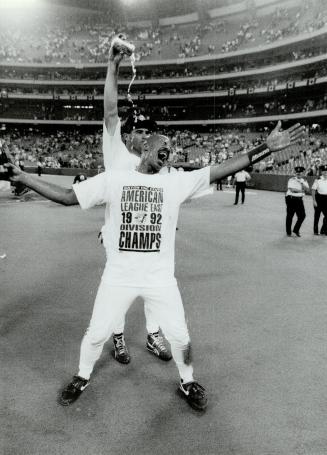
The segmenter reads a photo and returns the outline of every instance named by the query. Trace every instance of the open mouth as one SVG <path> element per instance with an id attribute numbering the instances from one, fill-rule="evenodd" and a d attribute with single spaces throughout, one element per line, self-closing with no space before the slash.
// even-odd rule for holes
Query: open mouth
<path id="1" fill-rule="evenodd" d="M 158 160 L 163 163 L 168 160 L 169 156 L 169 149 L 165 148 L 160 148 L 158 152 Z"/>

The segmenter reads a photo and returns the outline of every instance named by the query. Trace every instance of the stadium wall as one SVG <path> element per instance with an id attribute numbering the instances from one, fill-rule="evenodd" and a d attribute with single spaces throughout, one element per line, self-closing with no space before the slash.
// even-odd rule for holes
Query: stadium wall
<path id="1" fill-rule="evenodd" d="M 247 185 L 248 187 L 260 190 L 264 190 L 281 192 L 285 192 L 287 187 L 287 182 L 291 175 L 262 174 L 258 173 L 251 173 L 251 181 Z M 307 179 L 311 189 L 312 184 L 316 177 L 308 176 Z"/>
<path id="2" fill-rule="evenodd" d="M 52 168 L 42 168 L 42 174 L 54 175 L 65 176 L 70 176 L 74 177 L 79 174 L 83 174 L 89 177 L 90 177 L 94 176 L 98 174 L 98 169 L 93 169 L 71 168 L 60 168 L 56 169 Z M 38 172 L 36 167 L 25 167 L 25 172 L 34 174 Z"/>
<path id="3" fill-rule="evenodd" d="M 287 182 L 291 175 L 262 174 L 258 173 L 251 173 L 251 181 L 247 185 L 249 188 L 261 190 L 274 191 L 281 192 L 285 192 L 287 187 Z M 98 169 L 67 168 L 54 169 L 52 168 L 42 168 L 42 174 L 58 175 L 65 176 L 71 176 L 73 177 L 79 174 L 84 174 L 90 177 L 94 176 L 98 174 Z M 29 173 L 37 173 L 37 168 L 29 167 L 24 170 Z M 178 165 L 184 167 L 186 171 L 194 170 L 194 165 L 193 167 L 189 165 L 183 166 L 183 162 Z M 307 179 L 311 189 L 312 184 L 316 177 L 309 176 Z"/>

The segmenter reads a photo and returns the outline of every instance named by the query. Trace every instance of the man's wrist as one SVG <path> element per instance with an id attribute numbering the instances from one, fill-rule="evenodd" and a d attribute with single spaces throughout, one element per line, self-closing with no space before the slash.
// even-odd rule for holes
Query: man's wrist
<path id="1" fill-rule="evenodd" d="M 250 164 L 254 164 L 260 161 L 264 158 L 268 156 L 272 153 L 268 147 L 266 143 L 263 143 L 248 152 L 248 159 L 249 157 Z"/>
<path id="2" fill-rule="evenodd" d="M 19 182 L 27 186 L 28 186 L 29 179 L 29 175 L 25 172 L 22 172 L 19 176 Z"/>

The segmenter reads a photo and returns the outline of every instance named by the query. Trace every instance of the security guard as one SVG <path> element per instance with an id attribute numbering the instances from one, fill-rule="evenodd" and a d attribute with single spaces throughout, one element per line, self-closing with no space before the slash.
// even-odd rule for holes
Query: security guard
<path id="1" fill-rule="evenodd" d="M 301 237 L 300 233 L 300 229 L 303 222 L 306 216 L 303 200 L 304 195 L 306 190 L 309 190 L 309 186 L 306 180 L 304 180 L 303 175 L 305 168 L 301 166 L 294 167 L 295 175 L 288 180 L 286 196 L 285 197 L 287 211 L 286 220 L 286 230 L 287 236 L 292 236 L 292 222 L 295 213 L 297 217 L 296 223 L 294 226 L 293 231 L 297 237 Z"/>
<path id="2" fill-rule="evenodd" d="M 323 213 L 324 217 L 323 224 L 321 228 L 320 233 L 321 234 L 327 235 L 327 165 L 325 164 L 319 167 L 320 174 L 320 178 L 315 180 L 312 187 L 312 193 L 314 209 L 314 234 L 319 235 L 318 225 L 319 223 L 320 214 Z"/>
<path id="3" fill-rule="evenodd" d="M 234 183 L 236 187 L 235 200 L 234 205 L 238 204 L 239 194 L 241 191 L 242 197 L 242 204 L 244 204 L 245 199 L 245 195 L 246 181 L 250 180 L 251 178 L 250 174 L 245 170 L 240 170 L 242 171 L 237 172 L 234 177 Z"/>

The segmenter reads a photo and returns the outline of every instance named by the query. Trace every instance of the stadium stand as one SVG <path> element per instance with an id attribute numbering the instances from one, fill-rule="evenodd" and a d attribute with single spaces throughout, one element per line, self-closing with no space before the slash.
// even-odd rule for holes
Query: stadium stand
<path id="1" fill-rule="evenodd" d="M 326 160 L 327 66 L 327 5 L 321 0 L 302 1 L 300 8 L 295 8 L 295 2 L 266 1 L 259 0 L 218 8 L 208 2 L 208 10 L 191 13 L 183 6 L 181 16 L 163 17 L 157 20 L 129 23 L 120 11 L 121 22 L 112 22 L 109 12 L 50 5 L 29 22 L 18 14 L 10 22 L 3 13 L 0 18 L 0 106 L 1 138 L 8 141 L 17 160 L 21 157 L 31 166 L 40 158 L 48 167 L 77 167 L 97 169 L 101 166 L 101 133 L 103 94 L 107 55 L 111 37 L 119 31 L 125 31 L 137 47 L 137 76 L 132 89 L 133 98 L 144 115 L 151 114 L 172 138 L 175 146 L 174 162 L 186 161 L 201 166 L 223 161 L 256 143 L 280 117 L 286 124 L 300 120 L 308 126 L 308 137 L 303 143 L 285 152 L 281 158 L 261 163 L 254 171 L 274 173 L 288 173 L 294 163 L 304 165 L 309 172 L 316 174 L 318 163 Z M 124 116 L 129 105 L 125 95 L 132 75 L 130 64 L 126 60 L 120 71 L 120 114 Z"/>

